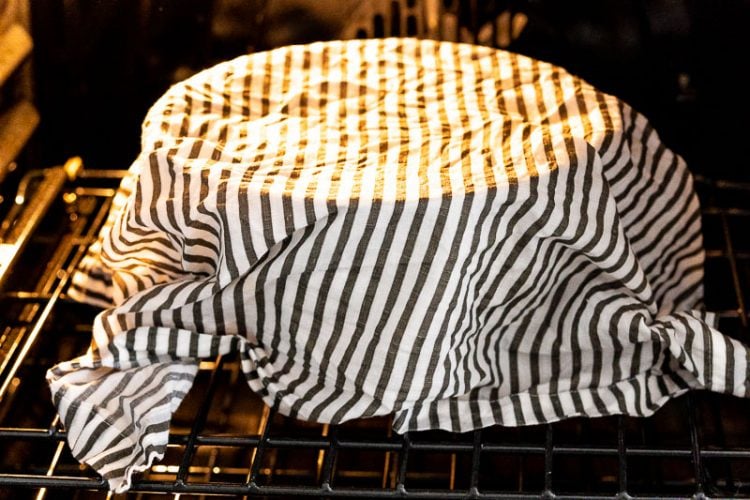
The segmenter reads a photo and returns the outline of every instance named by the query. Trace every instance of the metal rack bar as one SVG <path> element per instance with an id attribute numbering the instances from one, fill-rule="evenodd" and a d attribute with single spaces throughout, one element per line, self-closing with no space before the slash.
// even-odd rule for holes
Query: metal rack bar
<path id="1" fill-rule="evenodd" d="M 257 491 L 259 488 L 257 484 L 260 468 L 262 462 L 266 451 L 269 446 L 270 423 L 273 419 L 276 413 L 275 409 L 271 408 L 265 422 L 262 434 L 255 446 L 255 452 L 252 458 L 250 472 L 247 481 L 247 487 L 252 491 Z"/>
<path id="2" fill-rule="evenodd" d="M 726 257 L 729 263 L 732 276 L 732 281 L 737 302 L 739 317 L 743 328 L 748 328 L 748 314 L 745 306 L 743 292 L 737 264 L 737 259 L 734 250 L 728 221 L 726 212 L 721 212 L 720 214 L 726 250 Z"/>
<path id="3" fill-rule="evenodd" d="M 627 465 L 627 449 L 625 437 L 625 425 L 623 416 L 618 416 L 617 418 L 618 462 L 618 498 L 624 499 L 629 497 L 628 492 Z"/>
<path id="4" fill-rule="evenodd" d="M 399 494 L 404 495 L 407 493 L 405 484 L 406 482 L 407 470 L 407 466 L 410 448 L 411 448 L 411 440 L 408 432 L 403 435 L 401 448 L 398 460 L 398 472 L 396 490 Z"/>
<path id="5" fill-rule="evenodd" d="M 220 436 L 196 435 L 194 443 L 198 446 L 293 449 L 326 449 L 330 444 L 329 440 L 287 437 L 241 436 Z M 692 458 L 694 453 L 693 448 L 659 447 L 650 447 L 631 445 L 624 450 L 625 456 L 635 458 L 659 457 L 676 458 Z M 65 441 L 67 432 L 60 430 L 52 432 L 45 429 L 25 429 L 6 427 L 0 427 L 0 438 L 34 440 L 52 440 Z M 532 455 L 546 456 L 548 452 L 546 446 L 522 444 L 495 444 L 482 442 L 481 451 L 489 453 L 517 456 Z M 555 445 L 549 453 L 553 455 L 588 455 L 618 458 L 622 452 L 618 446 L 589 446 Z M 364 440 L 360 441 L 348 440 L 337 440 L 336 445 L 338 450 L 352 450 L 403 451 L 403 444 L 395 444 L 390 441 Z M 448 450 L 452 452 L 474 452 L 474 443 L 436 442 L 410 442 L 409 450 L 419 451 L 444 452 Z M 750 459 L 750 448 L 739 447 L 730 449 L 704 449 L 700 451 L 701 456 L 714 459 Z M 175 445 L 186 445 L 189 437 L 184 435 L 170 435 L 169 443 Z"/>
<path id="6" fill-rule="evenodd" d="M 553 492 L 553 473 L 554 451 L 555 447 L 553 437 L 554 432 L 552 425 L 546 425 L 546 431 L 544 453 L 544 489 L 542 495 L 543 498 L 550 499 L 555 498 L 555 494 Z"/>
<path id="7" fill-rule="evenodd" d="M 324 460 L 322 469 L 319 475 L 322 478 L 321 489 L 329 491 L 333 491 L 333 485 L 334 463 L 337 453 L 337 442 L 338 426 L 330 426 L 329 441 L 329 446 L 324 452 Z M 327 425 L 323 428 L 328 429 Z"/>
<path id="8" fill-rule="evenodd" d="M 185 448 L 175 482 L 178 488 L 185 484 L 191 463 L 196 451 L 198 433 L 204 428 L 209 411 L 211 402 L 216 391 L 218 378 L 224 358 L 220 355 L 215 362 L 215 368 L 212 370 L 209 385 L 193 425 L 185 443 Z"/>
<path id="9" fill-rule="evenodd" d="M 693 394 L 688 394 L 685 399 L 685 403 L 688 419 L 688 426 L 690 437 L 692 456 L 693 472 L 696 485 L 696 490 L 694 498 L 699 498 L 704 496 L 705 471 L 702 463 L 701 450 L 698 434 L 698 430 L 696 418 L 696 412 L 694 398 Z"/>
<path id="10" fill-rule="evenodd" d="M 468 496 L 471 498 L 476 498 L 479 494 L 479 485 L 480 463 L 482 448 L 482 430 L 477 430 L 473 432 L 473 441 L 471 473 Z"/>
<path id="11" fill-rule="evenodd" d="M 0 289 L 3 286 L 13 266 L 53 203 L 58 197 L 65 183 L 76 176 L 81 165 L 79 158 L 68 162 L 65 166 L 33 171 L 26 174 L 21 181 L 13 204 L 8 215 L 0 224 Z M 29 188 L 36 180 L 40 186 L 33 193 L 33 203 L 30 197 Z"/>

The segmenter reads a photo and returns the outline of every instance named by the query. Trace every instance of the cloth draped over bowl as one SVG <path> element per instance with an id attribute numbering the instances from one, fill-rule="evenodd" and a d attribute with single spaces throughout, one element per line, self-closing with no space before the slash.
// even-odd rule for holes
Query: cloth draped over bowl
<path id="1" fill-rule="evenodd" d="M 396 432 L 426 429 L 464 431 L 497 424 L 512 426 L 549 422 L 573 416 L 650 415 L 670 398 L 696 387 L 748 397 L 748 347 L 716 331 L 713 314 L 702 311 L 703 254 L 698 203 L 685 162 L 664 145 L 642 114 L 558 67 L 513 53 L 470 45 L 406 39 L 314 43 L 247 55 L 218 65 L 172 87 L 151 109 L 143 125 L 142 148 L 115 200 L 108 222 L 74 277 L 71 296 L 106 307 L 96 318 L 89 352 L 51 368 L 47 376 L 74 455 L 100 472 L 117 492 L 128 489 L 133 475 L 164 455 L 171 416 L 192 385 L 200 360 L 236 351 L 250 388 L 283 414 L 327 423 L 393 413 Z"/>

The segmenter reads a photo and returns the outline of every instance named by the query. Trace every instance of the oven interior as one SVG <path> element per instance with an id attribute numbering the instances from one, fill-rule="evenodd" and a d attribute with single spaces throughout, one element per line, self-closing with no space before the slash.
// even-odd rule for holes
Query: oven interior
<path id="1" fill-rule="evenodd" d="M 551 498 L 750 496 L 750 428 L 747 424 L 750 401 L 704 393 L 690 393 L 673 401 L 651 418 L 573 419 L 549 425 L 514 428 L 495 427 L 464 434 L 427 432 L 393 435 L 388 418 L 361 420 L 338 425 L 321 425 L 288 419 L 265 407 L 243 382 L 237 360 L 222 358 L 202 363 L 197 382 L 173 420 L 167 456 L 138 479 L 128 498 L 147 498 L 156 493 L 170 493 L 194 499 L 206 495 L 429 498 L 509 498 L 545 496 Z M 2 295 L 2 335 L 0 339 L 0 444 L 0 496 L 47 498 L 106 498 L 106 484 L 91 470 L 78 464 L 67 449 L 65 436 L 49 398 L 43 374 L 52 363 L 81 353 L 89 343 L 91 319 L 97 310 L 71 301 L 65 296 L 66 282 L 103 220 L 122 171 L 82 169 L 75 182 L 63 184 L 13 268 Z M 722 332 L 747 340 L 747 304 L 750 278 L 750 240 L 746 229 L 750 221 L 750 184 L 698 178 L 707 254 L 705 287 L 707 307 L 719 313 Z M 46 189 L 45 177 L 39 177 L 28 190 Z"/>
<path id="2" fill-rule="evenodd" d="M 514 428 L 495 427 L 458 435 L 437 431 L 394 435 L 387 417 L 324 426 L 285 418 L 264 405 L 244 383 L 237 360 L 229 357 L 203 362 L 195 385 L 173 419 L 167 456 L 138 477 L 125 499 L 172 495 L 175 498 L 231 497 L 333 498 L 704 498 L 704 497 L 750 497 L 750 401 L 696 391 L 671 401 L 651 418 L 609 417 L 583 420 L 581 417 L 549 425 Z M 34 165 L 10 173 L 0 184 L 0 498 L 108 498 L 106 482 L 71 456 L 43 375 L 55 361 L 70 359 L 87 349 L 92 319 L 98 310 L 67 299 L 68 280 L 105 218 L 123 171 L 95 163 L 81 168 L 74 159 L 64 166 L 35 170 Z M 681 117 L 693 117 L 700 108 L 689 87 L 677 87 L 677 96 L 664 114 L 675 127 L 671 131 L 695 160 L 696 188 L 703 208 L 706 307 L 718 313 L 721 331 L 748 343 L 750 301 L 750 183 L 745 181 L 744 157 L 735 151 L 733 167 L 709 165 L 706 158 L 725 158 L 726 151 L 713 157 L 704 142 L 690 143 Z M 417 1 L 385 2 L 381 14 L 371 6 L 361 11 L 365 24 L 354 25 L 354 36 L 383 36 L 402 28 L 391 20 L 403 18 L 404 30 Z M 464 16 L 476 12 L 476 2 L 442 2 L 441 14 L 453 12 L 478 35 L 479 25 Z M 458 4 L 471 4 L 475 10 L 459 10 Z M 15 203 L 20 188 L 25 203 Z"/>

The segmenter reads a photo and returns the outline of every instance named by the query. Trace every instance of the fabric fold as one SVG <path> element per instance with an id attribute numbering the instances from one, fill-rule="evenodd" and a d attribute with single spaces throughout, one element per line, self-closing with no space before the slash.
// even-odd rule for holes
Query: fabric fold
<path id="1" fill-rule="evenodd" d="M 539 384 L 526 391 L 504 394 L 491 387 L 476 388 L 468 393 L 414 405 L 397 411 L 394 417 L 393 429 L 400 433 L 438 428 L 453 432 L 464 432 L 492 425 L 516 426 L 548 423 L 576 416 L 589 416 L 623 415 L 649 417 L 671 399 L 691 389 L 705 389 L 741 397 L 750 397 L 750 349 L 744 344 L 722 334 L 713 327 L 713 314 L 697 311 L 689 311 L 659 318 L 650 324 L 642 318 L 638 319 L 631 340 L 643 349 L 656 353 L 651 364 L 643 365 L 641 371 L 627 373 L 627 377 L 605 385 L 589 384 L 561 391 L 556 383 Z"/>
<path id="2" fill-rule="evenodd" d="M 146 335 L 140 327 L 117 334 L 110 338 L 102 330 L 104 312 L 98 316 L 94 327 L 95 333 L 92 348 L 83 356 L 57 365 L 48 371 L 47 378 L 57 408 L 68 435 L 68 442 L 73 456 L 80 461 L 90 465 L 108 481 L 112 491 L 123 492 L 130 487 L 132 475 L 149 467 L 153 462 L 162 458 L 166 449 L 171 417 L 192 386 L 201 358 L 210 358 L 236 350 L 237 339 L 163 328 L 149 328 Z M 116 355 L 126 349 L 129 354 L 127 359 Z M 149 341 L 139 342 L 138 337 Z M 180 347 L 176 349 L 175 339 Z"/>

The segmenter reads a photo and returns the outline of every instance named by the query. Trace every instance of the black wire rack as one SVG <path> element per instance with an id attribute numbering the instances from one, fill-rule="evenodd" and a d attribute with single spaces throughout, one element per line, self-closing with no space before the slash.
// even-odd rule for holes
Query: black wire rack
<path id="1" fill-rule="evenodd" d="M 137 477 L 127 498 L 148 498 L 157 494 L 171 494 L 176 498 L 200 498 L 211 495 L 256 497 L 387 498 L 659 498 L 750 497 L 750 401 L 698 391 L 674 400 L 650 418 L 576 418 L 554 424 L 516 428 L 493 427 L 463 434 L 434 431 L 395 435 L 389 418 L 358 420 L 339 425 L 312 424 L 285 418 L 262 404 L 243 381 L 237 360 L 229 356 L 203 362 L 194 387 L 173 419 L 165 458 Z M 66 434 L 51 404 L 43 373 L 53 363 L 83 353 L 90 339 L 90 325 L 96 310 L 70 301 L 64 294 L 71 274 L 105 218 L 121 171 L 83 171 L 75 184 L 61 185 L 48 210 L 32 222 L 35 227 L 0 296 L 0 498 L 108 498 L 107 485 L 95 472 L 73 459 L 65 441 Z M 719 314 L 721 331 L 747 342 L 750 281 L 750 185 L 698 178 L 697 188 L 702 201 L 706 254 L 706 306 Z M 47 189 L 47 176 L 36 174 L 38 189 Z"/>

